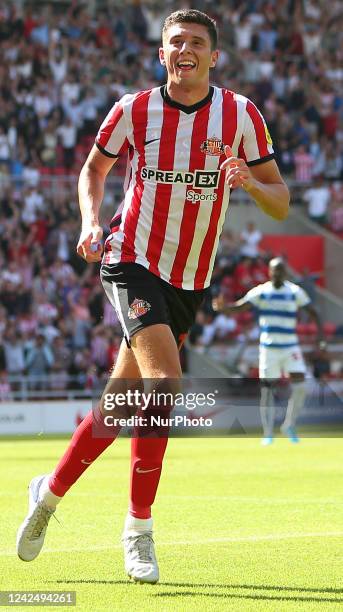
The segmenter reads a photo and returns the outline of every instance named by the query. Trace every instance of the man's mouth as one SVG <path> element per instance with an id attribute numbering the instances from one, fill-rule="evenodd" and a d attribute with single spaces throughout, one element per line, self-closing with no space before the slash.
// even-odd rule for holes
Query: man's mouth
<path id="1" fill-rule="evenodd" d="M 195 62 L 194 62 L 190 60 L 180 60 L 176 65 L 178 66 L 176 67 L 183 71 L 189 71 L 195 68 L 196 65 Z"/>

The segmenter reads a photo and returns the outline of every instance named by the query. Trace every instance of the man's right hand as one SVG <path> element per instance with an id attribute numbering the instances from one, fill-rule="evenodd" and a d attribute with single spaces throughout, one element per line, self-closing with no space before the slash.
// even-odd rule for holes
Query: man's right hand
<path id="1" fill-rule="evenodd" d="M 83 228 L 78 242 L 77 248 L 77 252 L 86 262 L 91 263 L 101 261 L 103 249 L 102 242 L 103 230 L 99 225 L 95 224 L 96 225 L 89 225 Z"/>
<path id="2" fill-rule="evenodd" d="M 213 298 L 212 302 L 212 306 L 214 311 L 219 312 L 223 311 L 225 305 L 225 301 L 224 300 L 223 295 L 219 294 L 217 297 Z"/>

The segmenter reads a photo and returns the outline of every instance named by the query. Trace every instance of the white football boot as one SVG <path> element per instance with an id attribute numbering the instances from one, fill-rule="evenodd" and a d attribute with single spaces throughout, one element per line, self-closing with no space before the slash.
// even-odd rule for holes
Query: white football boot
<path id="1" fill-rule="evenodd" d="M 34 478 L 30 483 L 29 488 L 29 511 L 25 519 L 19 528 L 17 534 L 17 553 L 20 559 L 24 561 L 33 561 L 38 555 L 42 548 L 48 524 L 51 517 L 55 510 L 47 506 L 44 502 L 39 500 L 39 490 L 44 480 L 47 476 L 43 475 Z"/>
<path id="2" fill-rule="evenodd" d="M 122 537 L 122 541 L 124 546 L 125 564 L 125 569 L 129 577 L 135 582 L 155 584 L 159 579 L 159 571 L 154 548 L 154 541 L 152 535 L 152 519 L 144 520 L 127 517 L 132 526 L 128 529 L 128 520 Z M 148 529 L 143 530 L 140 526 L 136 529 L 133 524 L 139 523 L 144 524 L 146 522 Z"/>

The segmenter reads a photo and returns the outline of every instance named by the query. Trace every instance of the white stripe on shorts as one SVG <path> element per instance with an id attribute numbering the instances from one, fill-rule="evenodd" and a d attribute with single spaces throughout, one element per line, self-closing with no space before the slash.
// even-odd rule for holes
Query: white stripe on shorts
<path id="1" fill-rule="evenodd" d="M 118 290 L 116 284 L 112 282 L 112 289 L 116 312 L 117 312 L 118 318 L 122 326 L 123 331 L 126 336 L 128 341 L 130 341 L 130 335 L 125 323 L 125 320 L 122 311 L 119 296 Z"/>

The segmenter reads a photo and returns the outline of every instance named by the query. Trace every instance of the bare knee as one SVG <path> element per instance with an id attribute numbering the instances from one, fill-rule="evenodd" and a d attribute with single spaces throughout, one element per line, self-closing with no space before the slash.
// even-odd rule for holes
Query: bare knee
<path id="1" fill-rule="evenodd" d="M 115 419 L 122 418 L 127 419 L 135 414 L 139 405 L 138 400 L 144 389 L 144 381 L 140 378 L 135 379 L 117 378 L 110 378 L 107 383 L 99 404 L 100 410 L 103 416 L 110 415 Z"/>

